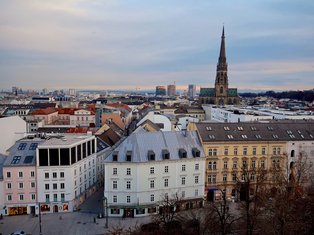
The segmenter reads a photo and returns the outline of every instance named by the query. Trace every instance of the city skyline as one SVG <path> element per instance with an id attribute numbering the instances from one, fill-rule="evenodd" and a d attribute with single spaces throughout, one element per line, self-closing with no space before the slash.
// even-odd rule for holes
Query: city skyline
<path id="1" fill-rule="evenodd" d="M 236 5 L 224 2 L 154 1 L 145 2 L 137 1 L 124 2 L 120 1 L 107 1 L 103 2 L 78 0 L 64 1 L 17 1 L 13 0 L 0 2 L 0 18 L 2 23 L 0 27 L 0 83 L 2 89 L 9 89 L 14 86 L 30 89 L 66 89 L 70 88 L 81 89 L 152 89 L 156 86 L 176 83 L 178 89 L 187 89 L 187 84 L 195 84 L 199 87 L 212 87 L 215 81 L 216 64 L 218 60 L 221 31 L 224 23 L 225 28 L 229 83 L 241 90 L 253 89 L 260 90 L 294 90 L 313 89 L 314 83 L 313 49 L 311 42 L 314 38 L 313 26 L 314 20 L 313 12 L 314 4 L 310 1 L 265 1 L 261 3 L 257 1 L 239 1 Z"/>

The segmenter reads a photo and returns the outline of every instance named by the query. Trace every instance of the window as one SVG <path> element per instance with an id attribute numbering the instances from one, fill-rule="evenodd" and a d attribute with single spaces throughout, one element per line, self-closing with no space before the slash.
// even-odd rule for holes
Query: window
<path id="1" fill-rule="evenodd" d="M 32 171 L 31 170 L 30 175 L 32 178 L 35 177 L 35 173 L 36 172 Z"/>
<path id="2" fill-rule="evenodd" d="M 279 147 L 277 147 L 277 155 L 280 155 L 281 153 L 281 148 Z"/>
<path id="3" fill-rule="evenodd" d="M 150 167 L 150 174 L 154 174 L 154 167 Z"/>
<path id="4" fill-rule="evenodd" d="M 131 168 L 127 168 L 127 175 L 131 175 Z"/>
<path id="5" fill-rule="evenodd" d="M 186 165 L 182 165 L 181 169 L 182 171 L 186 171 Z"/>
<path id="6" fill-rule="evenodd" d="M 153 189 L 154 187 L 154 180 L 150 180 L 150 188 Z"/>
<path id="7" fill-rule="evenodd" d="M 154 202 L 155 198 L 154 200 L 154 194 L 151 194 L 150 197 L 150 201 L 153 202 Z"/>
<path id="8" fill-rule="evenodd" d="M 232 180 L 234 183 L 237 182 L 237 173 L 233 173 L 232 176 Z"/>
<path id="9" fill-rule="evenodd" d="M 214 160 L 213 165 L 213 169 L 216 170 L 216 162 Z"/>
<path id="10" fill-rule="evenodd" d="M 117 175 L 117 168 L 113 168 L 113 175 Z"/>
<path id="11" fill-rule="evenodd" d="M 228 148 L 225 148 L 224 151 L 224 155 L 227 156 L 228 156 Z"/>
<path id="12" fill-rule="evenodd" d="M 32 201 L 36 200 L 36 195 L 35 194 L 31 194 L 31 200 L 34 200 Z"/>
<path id="13" fill-rule="evenodd" d="M 211 149 L 211 147 L 208 151 L 208 155 L 211 156 L 217 156 L 217 149 Z"/>
<path id="14" fill-rule="evenodd" d="M 238 148 L 234 148 L 234 155 L 237 156 L 238 154 Z"/>
<path id="15" fill-rule="evenodd" d="M 242 160 L 242 166 L 245 170 L 247 167 L 247 161 L 246 160 Z"/>
<path id="16" fill-rule="evenodd" d="M 233 163 L 233 169 L 237 169 L 237 160 L 234 160 Z"/>
<path id="17" fill-rule="evenodd" d="M 185 198 L 185 191 L 182 191 L 182 198 Z"/>
<path id="18" fill-rule="evenodd" d="M 7 172 L 7 178 L 11 178 L 11 172 Z"/>
<path id="19" fill-rule="evenodd" d="M 244 147 L 243 150 L 243 155 L 246 156 L 247 154 L 247 147 Z"/>
<path id="20" fill-rule="evenodd" d="M 50 195 L 48 194 L 45 195 L 46 201 L 46 202 L 50 202 Z"/>
<path id="21" fill-rule="evenodd" d="M 227 135 L 228 139 L 233 139 L 234 138 L 233 135 Z"/>
<path id="22" fill-rule="evenodd" d="M 168 187 L 168 181 L 169 181 L 167 177 L 165 180 L 164 178 L 164 187 Z"/>
<path id="23" fill-rule="evenodd" d="M 252 160 L 251 164 L 251 168 L 254 169 L 255 169 L 256 165 L 256 160 Z"/>
<path id="24" fill-rule="evenodd" d="M 199 164 L 197 162 L 195 165 L 195 170 L 199 170 Z"/>
<path id="25" fill-rule="evenodd" d="M 7 189 L 11 189 L 12 187 L 11 183 L 7 183 Z"/>
<path id="26" fill-rule="evenodd" d="M 64 178 L 64 172 L 60 172 L 60 178 Z"/>
<path id="27" fill-rule="evenodd" d="M 113 189 L 117 189 L 117 181 L 113 181 Z"/>
<path id="28" fill-rule="evenodd" d="M 23 178 L 23 172 L 18 172 L 18 176 L 19 178 Z"/>
<path id="29" fill-rule="evenodd" d="M 131 188 L 131 181 L 127 181 L 126 183 L 126 187 L 129 191 Z"/>
<path id="30" fill-rule="evenodd" d="M 30 150 L 35 150 L 37 148 L 38 144 L 36 143 L 31 143 L 29 149 Z"/>
<path id="31" fill-rule="evenodd" d="M 253 147 L 253 151 L 252 152 L 255 157 L 256 154 L 256 147 Z"/>
<path id="32" fill-rule="evenodd" d="M 227 125 L 226 127 L 225 125 L 224 130 L 230 130 L 230 129 Z"/>
<path id="33" fill-rule="evenodd" d="M 63 203 L 65 200 L 65 194 L 63 193 L 60 194 L 61 200 Z"/>
<path id="34" fill-rule="evenodd" d="M 53 198 L 54 202 L 57 202 L 58 200 L 57 194 L 53 194 Z"/>
<path id="35" fill-rule="evenodd" d="M 257 139 L 261 139 L 262 138 L 260 134 L 256 134 L 255 136 Z"/>
<path id="36" fill-rule="evenodd" d="M 181 184 L 184 185 L 185 185 L 186 181 L 186 179 L 187 178 L 183 177 L 181 179 Z"/>
<path id="37" fill-rule="evenodd" d="M 31 185 L 30 183 L 31 188 L 35 188 L 35 182 L 31 182 Z"/>
<path id="38" fill-rule="evenodd" d="M 168 173 L 168 169 L 169 170 L 167 165 L 166 167 L 165 165 L 164 172 L 167 173 Z"/>
<path id="39" fill-rule="evenodd" d="M 57 173 L 55 172 L 53 172 L 53 178 L 57 178 Z"/>
<path id="40" fill-rule="evenodd" d="M 261 160 L 261 168 L 265 168 L 265 160 Z"/>
<path id="41" fill-rule="evenodd" d="M 12 201 L 12 195 L 10 194 L 8 195 L 7 196 L 7 201 Z"/>
<path id="42" fill-rule="evenodd" d="M 19 150 L 25 150 L 25 149 L 27 145 L 26 143 L 20 143 L 18 149 Z"/>
<path id="43" fill-rule="evenodd" d="M 242 126 L 238 126 L 238 130 L 242 131 L 243 129 L 243 127 Z"/>
<path id="44" fill-rule="evenodd" d="M 45 179 L 49 179 L 49 173 L 45 173 Z"/>
<path id="45" fill-rule="evenodd" d="M 247 135 L 242 135 L 240 136 L 244 139 L 247 139 Z"/>
<path id="46" fill-rule="evenodd" d="M 22 201 L 24 200 L 24 194 L 19 194 L 19 200 Z"/>
<path id="47" fill-rule="evenodd" d="M 12 161 L 11 164 L 18 164 L 20 162 L 21 156 L 14 156 Z"/>
<path id="48" fill-rule="evenodd" d="M 199 182 L 199 176 L 195 176 L 195 184 L 198 184 Z"/>
<path id="49" fill-rule="evenodd" d="M 20 182 L 19 185 L 19 189 L 23 189 L 24 187 L 22 186 L 24 186 L 22 182 Z"/>
<path id="50" fill-rule="evenodd" d="M 45 184 L 45 190 L 49 190 L 49 184 Z"/>
<path id="51" fill-rule="evenodd" d="M 208 182 L 209 184 L 216 183 L 216 175 L 208 175 Z"/>
<path id="52" fill-rule="evenodd" d="M 223 182 L 227 182 L 227 174 L 223 174 Z"/>
<path id="53" fill-rule="evenodd" d="M 117 203 L 117 195 L 113 195 L 113 203 Z"/>
<path id="54" fill-rule="evenodd" d="M 65 188 L 65 184 L 63 183 L 61 183 L 60 186 L 61 189 L 64 189 Z"/>
<path id="55" fill-rule="evenodd" d="M 224 160 L 224 169 L 227 169 L 228 167 L 228 161 L 226 160 Z"/>
<path id="56" fill-rule="evenodd" d="M 198 189 L 195 189 L 195 195 L 197 198 L 198 194 Z"/>
<path id="57" fill-rule="evenodd" d="M 127 198 L 126 202 L 129 203 L 131 202 L 131 198 L 132 197 L 128 196 L 127 196 L 126 200 Z"/>
<path id="58" fill-rule="evenodd" d="M 262 147 L 262 155 L 265 155 L 266 153 L 266 148 L 264 147 Z"/>

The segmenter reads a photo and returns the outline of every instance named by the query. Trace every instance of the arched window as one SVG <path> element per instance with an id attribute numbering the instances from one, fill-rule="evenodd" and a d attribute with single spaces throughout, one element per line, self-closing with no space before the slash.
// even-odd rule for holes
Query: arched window
<path id="1" fill-rule="evenodd" d="M 294 157 L 295 155 L 295 150 L 291 150 L 291 157 Z"/>

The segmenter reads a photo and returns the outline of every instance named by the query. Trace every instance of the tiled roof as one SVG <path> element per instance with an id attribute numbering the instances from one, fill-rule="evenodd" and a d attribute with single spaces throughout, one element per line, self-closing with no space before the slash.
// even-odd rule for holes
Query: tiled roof
<path id="1" fill-rule="evenodd" d="M 32 115 L 46 115 L 57 112 L 57 109 L 55 108 L 50 107 L 43 109 L 39 109 L 32 112 Z"/>
<path id="2" fill-rule="evenodd" d="M 243 142 L 252 141 L 283 141 L 306 140 L 314 140 L 314 121 L 294 121 L 284 122 L 277 121 L 279 122 L 261 123 L 252 123 L 248 122 L 242 123 L 196 123 L 196 126 L 201 138 L 202 138 L 203 142 L 232 141 L 245 141 Z"/>
<path id="3" fill-rule="evenodd" d="M 74 112 L 80 109 L 74 108 L 58 108 L 57 111 L 58 109 L 58 114 L 63 114 L 74 115 Z"/>
<path id="4" fill-rule="evenodd" d="M 115 108 L 123 108 L 127 110 L 129 112 L 133 111 L 132 110 L 128 105 L 122 103 L 120 104 L 112 103 L 110 104 L 106 104 L 106 106 L 109 106 Z"/>
<path id="5" fill-rule="evenodd" d="M 184 149 L 187 154 L 186 158 L 193 158 L 192 154 L 192 150 L 196 148 L 199 150 L 200 157 L 204 157 L 203 149 L 200 142 L 197 134 L 195 131 L 183 133 L 181 132 L 147 132 L 141 131 L 137 132 L 134 132 L 119 145 L 113 152 L 105 161 L 109 162 L 113 162 L 113 155 L 118 154 L 118 162 L 126 162 L 126 155 L 131 153 L 132 162 L 148 162 L 148 153 L 155 153 L 155 161 L 159 161 L 163 160 L 163 150 L 167 150 L 170 153 L 169 160 L 176 160 L 180 159 L 179 152 L 180 149 Z"/>

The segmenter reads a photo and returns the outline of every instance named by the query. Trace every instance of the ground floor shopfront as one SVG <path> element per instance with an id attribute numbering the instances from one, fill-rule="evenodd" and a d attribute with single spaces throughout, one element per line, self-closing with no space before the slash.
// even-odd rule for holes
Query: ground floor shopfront
<path id="1" fill-rule="evenodd" d="M 36 211 L 36 204 L 13 204 L 11 205 L 6 205 L 5 208 L 4 213 L 5 211 L 5 215 L 13 216 L 16 215 L 22 215 L 31 214 L 35 215 Z"/>
<path id="2" fill-rule="evenodd" d="M 160 213 L 164 213 L 165 210 L 169 210 L 169 209 L 178 211 L 194 209 L 203 207 L 204 202 L 203 198 L 198 198 L 200 199 L 186 200 L 182 200 L 177 202 L 175 206 L 171 205 L 166 205 L 162 203 L 158 204 L 140 205 L 128 205 L 130 206 L 122 205 L 114 205 L 116 206 L 110 205 L 108 207 L 108 216 L 111 217 L 117 217 L 128 218 L 141 217 L 155 214 Z"/>

